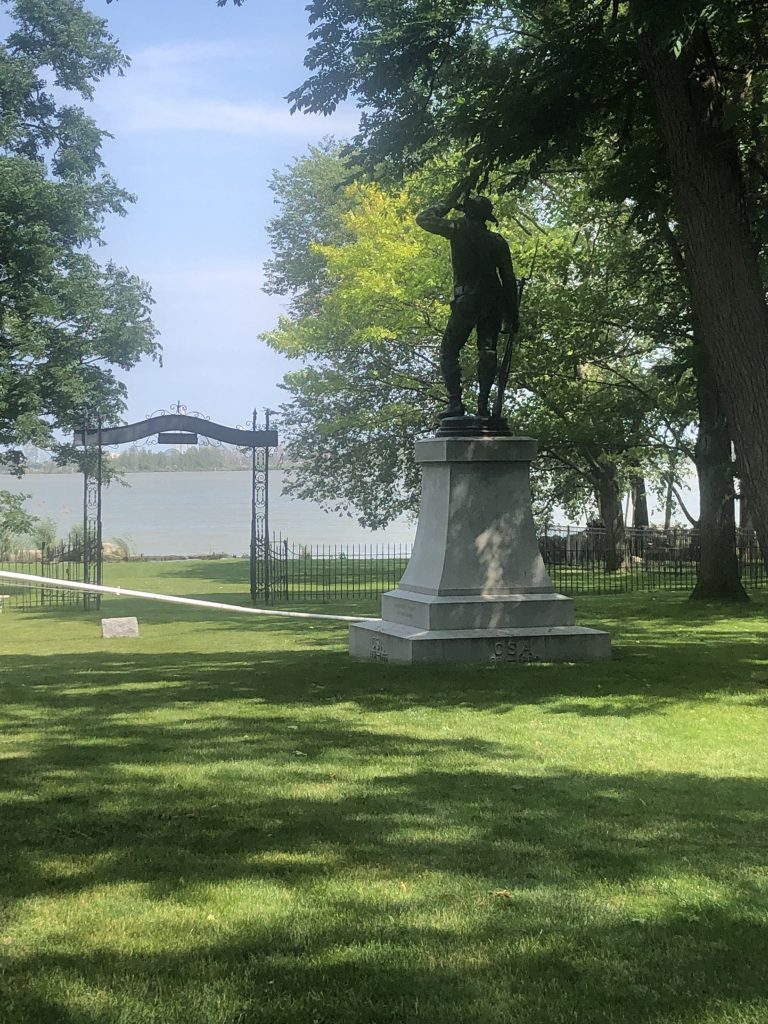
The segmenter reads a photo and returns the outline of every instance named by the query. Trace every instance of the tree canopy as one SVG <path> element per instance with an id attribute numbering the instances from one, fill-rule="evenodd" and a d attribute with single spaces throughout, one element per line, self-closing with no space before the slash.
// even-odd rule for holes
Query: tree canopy
<path id="1" fill-rule="evenodd" d="M 630 224 L 630 211 L 590 198 L 583 183 L 572 182 L 566 190 L 535 186 L 523 198 L 508 196 L 497 208 L 504 233 L 510 238 L 518 272 L 534 274 L 524 300 L 523 328 L 512 372 L 509 414 L 516 429 L 540 437 L 543 470 L 538 474 L 538 509 L 544 517 L 555 503 L 578 515 L 590 508 L 621 528 L 621 493 L 631 472 L 660 473 L 668 451 L 692 453 L 693 392 L 690 374 L 662 372 L 680 347 L 689 343 L 685 294 L 664 275 L 666 253 L 656 240 L 640 235 Z M 345 230 L 336 244 L 295 244 L 286 293 L 297 291 L 302 299 L 266 338 L 275 348 L 305 364 L 285 378 L 290 400 L 284 410 L 292 437 L 291 455 L 303 465 L 294 485 L 295 492 L 338 509 L 359 509 L 365 522 L 377 526 L 417 504 L 418 474 L 413 461 L 413 439 L 431 430 L 442 401 L 437 355 L 450 293 L 449 259 L 446 244 L 418 229 L 414 217 L 449 181 L 456 168 L 445 161 L 408 178 L 403 188 L 387 190 L 369 183 L 331 190 L 338 208 L 326 210 L 326 223 L 342 220 Z M 323 192 L 333 171 L 332 154 L 311 153 L 291 169 L 302 189 L 289 185 L 290 175 L 279 177 L 275 188 L 282 207 L 271 228 L 281 266 L 288 245 L 299 237 L 292 223 L 294 211 L 301 225 L 316 171 Z M 310 289 L 298 266 L 322 280 L 322 289 Z M 336 155 L 336 178 L 339 186 L 346 176 L 345 165 Z M 468 365 L 476 358 L 470 343 L 462 354 Z"/>
<path id="2" fill-rule="evenodd" d="M 491 0 L 414 0 L 404 5 L 382 0 L 314 0 L 308 7 L 312 30 L 306 59 L 309 77 L 289 95 L 293 109 L 327 113 L 352 95 L 361 109 L 360 131 L 350 152 L 375 176 L 407 174 L 454 147 L 463 154 L 465 167 L 500 175 L 504 189 L 517 190 L 523 182 L 564 168 L 590 172 L 592 190 L 615 201 L 631 200 L 637 225 L 656 220 L 676 229 L 695 333 L 709 362 L 722 411 L 755 507 L 755 522 L 764 552 L 768 552 L 768 318 L 764 267 L 768 186 L 768 7 L 748 0 L 511 0 L 502 4 Z"/>
<path id="3" fill-rule="evenodd" d="M 0 46 L 0 375 L 0 460 L 22 468 L 21 444 L 56 448 L 54 428 L 71 430 L 89 420 L 116 418 L 124 406 L 126 390 L 113 368 L 129 369 L 143 356 L 157 357 L 158 347 L 150 313 L 152 298 L 148 287 L 123 267 L 98 261 L 90 250 L 99 243 L 104 220 L 111 214 L 123 215 L 132 199 L 105 170 L 100 150 L 106 134 L 76 101 L 91 99 L 95 83 L 108 73 L 121 74 L 129 62 L 107 30 L 106 22 L 85 10 L 81 0 L 1 0 L 14 26 Z"/>

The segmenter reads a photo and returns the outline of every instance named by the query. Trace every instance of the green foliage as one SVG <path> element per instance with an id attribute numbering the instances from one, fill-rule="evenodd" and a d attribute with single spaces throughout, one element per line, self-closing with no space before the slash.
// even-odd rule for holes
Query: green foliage
<path id="1" fill-rule="evenodd" d="M 46 517 L 36 522 L 33 529 L 31 530 L 30 535 L 34 547 L 40 549 L 53 547 L 57 542 L 57 529 L 56 524 L 50 517 Z"/>
<path id="2" fill-rule="evenodd" d="M 269 294 L 290 295 L 290 311 L 297 315 L 309 313 L 321 298 L 328 286 L 325 261 L 319 246 L 343 243 L 349 237 L 342 217 L 353 203 L 344 187 L 350 173 L 339 158 L 339 145 L 332 139 L 327 139 L 317 146 L 311 146 L 307 155 L 297 159 L 284 171 L 274 171 L 270 186 L 281 209 L 267 226 L 273 255 L 265 264 L 266 290 Z"/>
<path id="3" fill-rule="evenodd" d="M 24 503 L 30 498 L 30 494 L 14 494 L 5 490 L 0 490 L 0 551 L 7 552 L 14 542 L 33 531 L 39 519 L 24 509 Z"/>
<path id="4" fill-rule="evenodd" d="M 413 221 L 406 194 L 389 197 L 374 186 L 351 186 L 342 201 L 351 208 L 343 216 L 348 243 L 315 247 L 326 286 L 320 298 L 312 303 L 308 314 L 282 318 L 276 330 L 264 337 L 274 348 L 306 364 L 286 377 L 286 386 L 297 398 L 282 410 L 284 429 L 292 434 L 289 456 L 303 464 L 292 487 L 293 494 L 317 500 L 338 511 L 358 510 L 366 524 L 379 527 L 415 505 L 419 480 L 412 458 L 413 441 L 436 413 L 442 394 L 437 378 L 435 352 L 449 281 L 448 264 Z M 291 220 L 290 194 L 284 202 L 284 221 Z"/>
<path id="5" fill-rule="evenodd" d="M 534 209 L 541 220 L 532 244 L 529 238 L 523 248 L 535 272 L 525 297 L 525 322 L 511 377 L 511 386 L 516 389 L 512 418 L 516 428 L 539 438 L 544 471 L 549 473 L 549 497 L 572 515 L 583 513 L 585 493 L 598 494 L 605 477 L 615 475 L 619 491 L 625 490 L 627 476 L 635 471 L 652 478 L 658 476 L 670 453 L 692 454 L 695 405 L 691 373 L 671 377 L 664 369 L 675 354 L 690 347 L 690 323 L 685 290 L 657 237 L 640 235 L 633 225 L 633 208 L 595 200 L 582 180 L 571 178 L 555 187 L 547 183 L 535 189 Z"/>
<path id="6" fill-rule="evenodd" d="M 690 51 L 703 32 L 716 61 L 723 95 L 722 128 L 739 132 L 753 196 L 765 199 L 766 135 L 768 68 L 763 57 L 768 15 L 764 5 L 730 1 L 674 0 L 660 4 L 644 0 L 545 0 L 505 3 L 452 0 L 436 5 L 430 0 L 416 0 L 405 7 L 382 0 L 315 0 L 307 7 L 313 29 L 305 62 L 313 74 L 288 97 L 296 109 L 327 113 L 352 94 L 363 108 L 356 150 L 369 168 L 380 170 L 381 163 L 403 174 L 454 147 L 486 170 L 499 169 L 513 188 L 522 177 L 541 172 L 559 160 L 579 160 L 596 142 L 608 145 L 595 182 L 654 210 L 668 178 L 667 156 L 658 134 L 637 42 L 640 35 L 652 27 L 670 53 L 692 62 Z"/>
<path id="7" fill-rule="evenodd" d="M 766 291 L 768 250 L 768 5 L 750 0 L 492 0 L 413 0 L 404 6 L 385 0 L 312 0 L 308 8 L 312 30 L 305 62 L 311 76 L 290 94 L 291 109 L 327 113 L 352 96 L 361 110 L 360 131 L 349 151 L 369 174 L 401 180 L 447 152 L 461 153 L 463 174 L 498 175 L 498 189 L 518 192 L 526 183 L 568 170 L 586 173 L 592 195 L 632 204 L 633 227 L 672 235 L 676 226 L 683 241 L 678 274 L 685 270 L 697 339 L 709 360 L 707 385 L 740 455 L 745 482 L 754 496 L 755 518 L 763 549 L 768 551 L 768 422 L 763 415 L 768 380 Z M 719 267 L 720 251 L 729 265 Z"/>
<path id="8" fill-rule="evenodd" d="M 510 238 L 518 272 L 533 274 L 524 298 L 523 327 L 512 369 L 510 414 L 515 429 L 541 438 L 543 468 L 537 477 L 538 511 L 544 519 L 555 503 L 576 516 L 592 503 L 606 473 L 620 479 L 623 469 L 652 473 L 668 450 L 686 449 L 692 402 L 690 374 L 668 379 L 656 370 L 687 338 L 687 310 L 680 284 L 657 240 L 639 234 L 632 226 L 631 210 L 592 199 L 582 180 L 574 179 L 556 189 L 542 185 L 517 200 L 505 196 L 498 207 L 502 231 Z M 284 426 L 291 434 L 290 456 L 301 465 L 292 485 L 294 492 L 338 510 L 356 510 L 368 525 L 381 525 L 417 504 L 418 476 L 412 453 L 414 439 L 432 428 L 444 397 L 438 367 L 440 337 L 448 315 L 450 271 L 447 245 L 417 227 L 413 216 L 445 188 L 456 168 L 445 161 L 408 178 L 402 189 L 386 191 L 372 184 L 347 187 L 341 216 L 347 236 L 339 243 L 313 246 L 311 261 L 304 262 L 302 247 L 294 255 L 307 274 L 322 274 L 322 288 L 302 290 L 303 303 L 265 337 L 273 347 L 305 364 L 285 378 L 291 401 L 283 408 Z M 294 190 L 283 189 L 280 225 L 284 245 L 290 246 Z M 465 349 L 465 377 L 474 375 L 472 342 Z M 302 186 L 312 179 L 304 165 Z M 337 156 L 339 180 L 345 166 Z"/>
<path id="9" fill-rule="evenodd" d="M 125 386 L 115 377 L 112 367 L 129 369 L 144 355 L 156 356 L 158 349 L 150 316 L 151 296 L 148 287 L 119 265 L 99 263 L 88 250 L 98 242 L 103 223 L 108 214 L 122 215 L 132 198 L 104 170 L 100 151 L 104 134 L 81 107 L 66 102 L 71 93 L 90 100 L 95 82 L 110 72 L 122 73 L 128 62 L 109 33 L 104 21 L 84 9 L 81 0 L 3 0 L 15 27 L 0 47 L 0 287 L 0 446 L 5 447 L 0 459 L 15 466 L 24 465 L 19 446 L 29 442 L 54 449 L 53 427 L 68 431 L 99 418 L 117 417 L 124 406 Z"/>

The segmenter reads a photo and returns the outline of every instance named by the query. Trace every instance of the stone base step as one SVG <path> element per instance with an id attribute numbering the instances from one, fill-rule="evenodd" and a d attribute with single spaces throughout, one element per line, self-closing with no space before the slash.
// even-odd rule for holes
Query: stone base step
<path id="1" fill-rule="evenodd" d="M 412 663 L 442 662 L 511 664 L 533 662 L 573 662 L 607 660 L 611 658 L 611 645 L 609 633 L 575 625 L 495 629 L 427 630 L 373 618 L 350 626 L 349 650 L 352 657 L 375 662 Z"/>
<path id="2" fill-rule="evenodd" d="M 387 622 L 429 630 L 494 630 L 510 628 L 568 626 L 575 622 L 572 599 L 556 593 L 479 596 L 436 596 L 418 593 L 399 588 L 382 595 L 382 618 Z"/>

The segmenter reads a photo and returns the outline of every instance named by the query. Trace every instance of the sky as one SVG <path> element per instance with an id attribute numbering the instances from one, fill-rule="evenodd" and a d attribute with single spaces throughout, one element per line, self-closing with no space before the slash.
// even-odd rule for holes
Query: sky
<path id="1" fill-rule="evenodd" d="M 125 218 L 110 218 L 98 258 L 115 260 L 150 284 L 155 300 L 153 315 L 163 349 L 163 366 L 147 360 L 123 376 L 129 395 L 126 419 L 131 422 L 179 402 L 225 424 L 245 424 L 254 409 L 276 408 L 284 399 L 278 385 L 291 364 L 268 348 L 258 335 L 276 325 L 283 301 L 262 291 L 264 262 L 270 254 L 266 225 L 276 210 L 268 184 L 274 169 L 283 169 L 325 136 L 349 137 L 357 124 L 353 105 L 329 118 L 291 113 L 284 96 L 308 77 L 303 64 L 309 29 L 304 0 L 249 0 L 241 7 L 220 7 L 212 0 L 89 0 L 86 7 L 105 19 L 132 63 L 124 77 L 111 76 L 99 83 L 90 111 L 99 126 L 114 135 L 104 146 L 105 165 L 122 186 L 138 196 Z"/>

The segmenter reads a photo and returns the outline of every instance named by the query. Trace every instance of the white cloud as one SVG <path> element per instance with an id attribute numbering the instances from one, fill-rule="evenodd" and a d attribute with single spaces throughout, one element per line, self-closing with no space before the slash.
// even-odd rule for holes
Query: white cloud
<path id="1" fill-rule="evenodd" d="M 176 96 L 161 98 L 135 94 L 121 109 L 122 123 L 119 127 L 122 132 L 210 132 L 241 135 L 263 135 L 278 134 L 301 138 L 314 137 L 333 132 L 339 136 L 355 132 L 356 122 L 353 118 L 336 117 L 331 121 L 319 115 L 291 114 L 287 106 L 271 106 L 258 103 L 246 103 Z"/>
<path id="2" fill-rule="evenodd" d="M 162 333 L 164 343 L 174 344 L 171 339 L 183 336 L 186 343 L 195 347 L 198 342 L 203 343 L 214 332 L 218 338 L 218 355 L 222 348 L 235 347 L 252 343 L 260 332 L 273 327 L 284 307 L 284 299 L 263 293 L 264 274 L 262 264 L 256 261 L 246 261 L 227 263 L 203 263 L 196 265 L 143 267 L 142 272 L 151 282 L 156 304 L 154 312 L 155 320 Z"/>
<path id="3" fill-rule="evenodd" d="M 258 261 L 237 261 L 239 262 L 175 266 L 162 265 L 154 267 L 145 267 L 142 271 L 152 283 L 155 290 L 207 297 L 212 294 L 222 296 L 243 291 L 260 293 L 264 282 L 263 264 Z"/>
<path id="4" fill-rule="evenodd" d="M 207 41 L 186 41 L 156 45 L 144 48 L 131 58 L 131 73 L 165 70 L 170 68 L 188 65 L 199 65 L 206 62 L 256 56 L 258 52 L 253 45 L 231 40 Z"/>
<path id="5" fill-rule="evenodd" d="M 150 133 L 199 132 L 268 137 L 278 135 L 309 140 L 331 133 L 341 136 L 351 135 L 357 128 L 357 119 L 352 112 L 340 111 L 328 119 L 320 115 L 291 114 L 287 102 L 281 98 L 248 95 L 259 76 L 248 74 L 249 68 L 264 62 L 264 54 L 250 43 L 223 40 L 208 42 L 181 42 L 151 47 L 137 53 L 125 77 L 109 79 L 102 83 L 97 96 L 98 120 L 103 119 L 114 133 Z M 240 75 L 234 74 L 239 63 Z"/>

